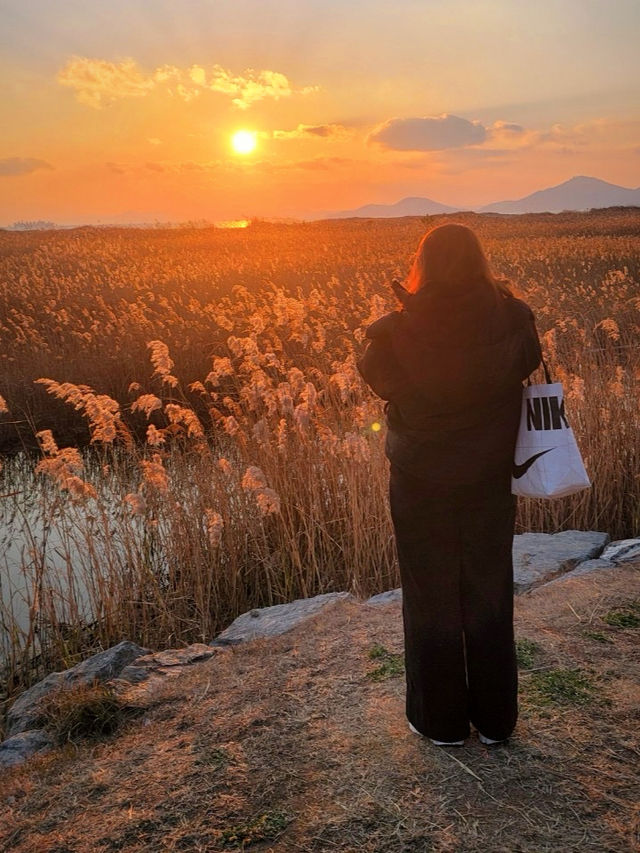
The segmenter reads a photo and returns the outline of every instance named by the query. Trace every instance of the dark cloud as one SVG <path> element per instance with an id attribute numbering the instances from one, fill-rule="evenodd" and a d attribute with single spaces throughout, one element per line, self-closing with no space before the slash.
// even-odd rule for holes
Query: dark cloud
<path id="1" fill-rule="evenodd" d="M 13 157 L 9 158 L 0 159 L 0 176 L 15 176 L 28 174 L 41 169 L 50 170 L 54 168 L 52 165 L 45 161 L 34 158 L 28 158 Z"/>
<path id="2" fill-rule="evenodd" d="M 487 138 L 487 132 L 484 126 L 478 122 L 472 122 L 453 115 L 446 114 L 438 117 L 395 118 L 388 121 L 374 130 L 369 137 L 369 141 L 378 143 L 389 150 L 420 151 L 441 150 L 479 144 Z"/>

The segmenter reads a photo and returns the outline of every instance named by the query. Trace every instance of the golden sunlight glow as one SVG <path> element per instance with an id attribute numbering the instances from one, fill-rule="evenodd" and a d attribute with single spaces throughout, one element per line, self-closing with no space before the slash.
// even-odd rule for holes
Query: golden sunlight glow
<path id="1" fill-rule="evenodd" d="M 232 147 L 235 153 L 243 155 L 249 154 L 256 148 L 257 140 L 257 136 L 255 132 L 244 130 L 239 130 L 232 135 L 231 142 Z"/>
<path id="2" fill-rule="evenodd" d="M 221 228 L 228 229 L 232 229 L 245 228 L 249 226 L 251 220 L 245 219 L 240 220 L 227 220 L 217 221 L 214 223 L 216 227 Z"/>

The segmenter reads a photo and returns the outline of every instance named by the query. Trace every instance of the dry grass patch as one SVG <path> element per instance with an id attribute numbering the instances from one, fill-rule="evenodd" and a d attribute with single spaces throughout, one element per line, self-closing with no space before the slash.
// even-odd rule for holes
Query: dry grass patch
<path id="1" fill-rule="evenodd" d="M 632 851 L 639 841 L 640 690 L 634 631 L 610 628 L 614 640 L 606 646 L 584 635 L 585 628 L 603 625 L 601 616 L 640 594 L 640 568 L 632 566 L 556 583 L 516 599 L 516 632 L 537 646 L 532 668 L 521 671 L 521 718 L 509 746 L 487 749 L 472 736 L 462 750 L 441 750 L 409 732 L 404 711 L 404 679 L 400 675 L 375 681 L 368 677 L 375 663 L 403 652 L 401 609 L 398 603 L 376 608 L 341 601 L 285 636 L 229 648 L 161 686 L 139 684 L 122 697 L 141 708 L 142 715 L 102 742 L 69 747 L 11 773 L 0 784 L 0 847 L 20 853 L 69 849 L 75 853 L 239 850 L 317 853 L 402 853 L 431 851 L 513 853 Z M 537 674 L 560 672 L 587 672 L 595 686 L 594 702 L 532 701 L 532 685 Z M 372 659 L 370 649 L 380 647 L 385 653 Z"/>
<path id="2" fill-rule="evenodd" d="M 41 702 L 40 709 L 43 727 L 52 733 L 59 742 L 75 741 L 81 738 L 98 738 L 114 732 L 124 719 L 127 710 L 111 685 L 100 683 L 73 685 L 60 690 L 55 690 Z"/>

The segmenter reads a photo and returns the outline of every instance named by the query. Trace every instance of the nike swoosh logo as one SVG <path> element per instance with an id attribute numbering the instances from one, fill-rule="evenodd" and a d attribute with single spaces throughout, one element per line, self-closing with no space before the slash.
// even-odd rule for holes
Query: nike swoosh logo
<path id="1" fill-rule="evenodd" d="M 515 479 L 520 479 L 537 459 L 555 448 L 550 448 L 534 455 L 521 464 L 516 464 L 514 461 L 512 474 Z"/>

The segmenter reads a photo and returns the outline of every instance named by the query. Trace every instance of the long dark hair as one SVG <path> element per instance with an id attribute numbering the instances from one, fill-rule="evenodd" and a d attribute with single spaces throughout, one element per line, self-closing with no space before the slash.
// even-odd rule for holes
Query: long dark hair
<path id="1" fill-rule="evenodd" d="M 420 243 L 408 276 L 406 288 L 410 293 L 415 293 L 424 288 L 444 296 L 480 289 L 493 291 L 496 297 L 510 295 L 512 291 L 506 281 L 499 280 L 493 275 L 488 260 L 474 231 L 467 226 L 457 223 L 448 223 L 433 228 L 424 235 Z"/>

